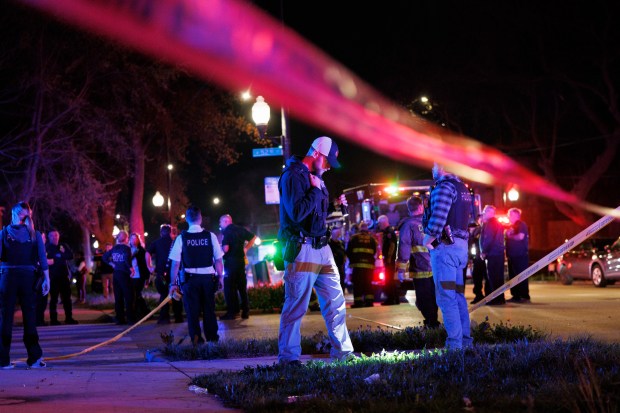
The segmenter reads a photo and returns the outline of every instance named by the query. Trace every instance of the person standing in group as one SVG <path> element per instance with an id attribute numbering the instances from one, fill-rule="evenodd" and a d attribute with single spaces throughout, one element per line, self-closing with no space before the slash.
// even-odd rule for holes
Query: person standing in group
<path id="1" fill-rule="evenodd" d="M 159 303 L 161 303 L 168 295 L 170 283 L 170 267 L 168 257 L 172 246 L 173 240 L 171 234 L 171 226 L 167 224 L 163 224 L 160 228 L 160 237 L 151 243 L 148 250 L 151 256 L 155 258 L 155 286 L 160 296 Z M 172 300 L 172 308 L 175 319 L 175 323 L 183 323 L 183 307 L 182 300 Z M 170 303 L 166 303 L 161 309 L 159 315 L 157 324 L 170 324 Z"/>
<path id="2" fill-rule="evenodd" d="M 481 258 L 480 245 L 480 238 L 482 230 L 481 219 L 481 215 L 478 215 L 476 219 L 476 224 L 469 227 L 470 236 L 469 241 L 470 252 L 473 248 L 472 259 L 472 270 L 473 292 L 475 297 L 471 302 L 471 304 L 475 304 L 482 300 L 488 292 L 489 284 L 487 278 L 487 270 L 485 261 Z"/>
<path id="3" fill-rule="evenodd" d="M 472 342 L 469 315 L 467 304 L 464 294 L 465 288 L 463 277 L 463 271 L 468 261 L 468 228 L 471 206 L 471 195 L 467 187 L 457 176 L 446 171 L 443 165 L 435 163 L 432 170 L 435 184 L 430 191 L 430 205 L 423 218 L 424 239 L 423 244 L 429 249 L 437 303 L 442 312 L 444 325 L 448 334 L 445 347 L 458 349 L 470 346 Z"/>
<path id="4" fill-rule="evenodd" d="M 0 231 L 0 336 L 0 369 L 10 369 L 15 366 L 10 361 L 10 353 L 14 315 L 16 302 L 19 299 L 23 317 L 23 341 L 27 351 L 27 365 L 31 368 L 41 368 L 47 366 L 42 357 L 43 353 L 39 341 L 36 325 L 36 296 L 39 290 L 35 287 L 38 283 L 37 266 L 43 273 L 43 280 L 41 284 L 41 294 L 47 295 L 50 288 L 50 281 L 45 249 L 41 234 L 35 230 L 32 218 L 32 211 L 27 202 L 19 202 L 12 209 L 12 223 Z"/>
<path id="5" fill-rule="evenodd" d="M 131 249 L 128 245 L 129 236 L 126 231 L 122 230 L 118 233 L 116 240 L 116 245 L 111 249 L 104 253 L 102 260 L 110 264 L 113 268 L 113 284 L 115 300 L 116 325 L 133 324 L 136 322 L 134 311 L 134 294 L 131 285 L 131 276 L 134 270 L 132 266 L 132 254 Z"/>
<path id="6" fill-rule="evenodd" d="M 45 322 L 45 311 L 47 307 L 48 302 L 48 298 L 47 294 L 35 294 L 35 300 L 36 326 L 45 326 L 49 325 Z M 40 232 L 44 247 L 47 242 L 46 236 L 45 232 Z M 48 263 L 47 256 L 44 262 Z M 42 263 L 38 263 L 39 267 Z"/>
<path id="7" fill-rule="evenodd" d="M 171 278 L 174 282 L 170 289 L 170 295 L 177 295 L 180 288 L 182 292 L 188 327 L 189 336 L 193 345 L 197 345 L 204 342 L 215 342 L 219 341 L 217 318 L 215 312 L 215 293 L 220 287 L 223 277 L 223 252 L 215 234 L 201 228 L 202 219 L 201 210 L 197 207 L 190 207 L 186 212 L 186 219 L 190 228 L 176 237 L 169 255 L 171 262 Z M 203 317 L 203 327 L 205 339 L 202 337 L 199 318 L 202 311 Z M 181 264 L 183 268 L 179 274 Z"/>
<path id="8" fill-rule="evenodd" d="M 506 242 L 506 252 L 508 263 L 509 278 L 512 279 L 528 268 L 529 262 L 529 253 L 528 249 L 529 237 L 528 228 L 525 222 L 521 220 L 521 210 L 517 208 L 512 208 L 508 210 L 508 218 L 512 226 L 506 230 L 505 238 Z M 530 301 L 528 278 L 510 289 L 512 298 L 507 301 L 517 303 L 522 303 Z"/>
<path id="9" fill-rule="evenodd" d="M 483 210 L 482 217 L 483 222 L 480 239 L 481 258 L 486 261 L 487 273 L 487 280 L 489 284 L 489 288 L 487 294 L 489 294 L 502 286 L 504 282 L 504 258 L 505 254 L 504 239 L 504 228 L 495 216 L 496 212 L 496 208 L 491 205 L 486 205 Z M 497 297 L 490 301 L 487 305 L 504 305 L 506 300 L 503 293 Z"/>
<path id="10" fill-rule="evenodd" d="M 345 270 L 346 254 L 346 250 L 344 242 L 341 238 L 341 233 L 342 227 L 338 227 L 334 226 L 331 231 L 330 239 L 328 243 L 332 252 L 340 277 L 340 284 L 344 293 L 346 287 L 345 284 L 345 279 L 346 275 Z"/>
<path id="11" fill-rule="evenodd" d="M 331 138 L 323 136 L 315 139 L 305 157 L 293 156 L 287 160 L 285 168 L 281 175 L 278 185 L 280 196 L 280 226 L 278 237 L 284 247 L 283 254 L 285 265 L 284 283 L 285 289 L 285 299 L 281 314 L 278 344 L 279 348 L 278 363 L 296 365 L 300 364 L 301 348 L 301 321 L 307 310 L 313 287 L 317 294 L 331 345 L 330 355 L 333 360 L 347 360 L 352 357 L 353 347 L 346 325 L 346 307 L 344 295 L 340 283 L 340 276 L 331 251 L 328 245 L 329 235 L 326 221 L 328 216 L 329 194 L 321 176 L 332 167 L 339 167 L 337 145 Z M 342 194 L 340 200 L 341 204 L 348 205 L 346 200 Z"/>
<path id="12" fill-rule="evenodd" d="M 113 281 L 113 275 L 114 269 L 108 262 L 101 260 L 99 270 L 101 274 L 102 288 L 104 298 L 108 300 L 109 295 L 114 296 Z M 112 243 L 107 242 L 105 245 L 105 252 L 110 251 L 113 247 Z"/>
<path id="13" fill-rule="evenodd" d="M 405 277 L 407 270 L 414 285 L 416 299 L 415 304 L 424 317 L 423 325 L 428 328 L 435 328 L 439 326 L 438 313 L 430 254 L 428 248 L 423 244 L 424 237 L 422 221 L 424 210 L 424 204 L 422 198 L 418 196 L 413 196 L 407 199 L 407 206 L 410 216 L 403 221 L 399 229 L 398 256 L 398 278 L 401 282 Z"/>
<path id="14" fill-rule="evenodd" d="M 222 245 L 225 275 L 224 276 L 224 292 L 227 309 L 226 313 L 220 317 L 220 320 L 232 320 L 236 318 L 241 310 L 241 318 L 245 319 L 249 319 L 249 303 L 247 291 L 246 260 L 247 251 L 253 246 L 257 236 L 243 227 L 233 224 L 232 218 L 228 213 L 220 217 L 219 223 L 223 236 Z"/>
<path id="15" fill-rule="evenodd" d="M 46 245 L 46 249 L 49 267 L 51 285 L 50 288 L 50 300 L 49 304 L 50 320 L 50 325 L 61 325 L 58 320 L 57 305 L 59 294 L 62 302 L 65 315 L 65 324 L 78 324 L 77 320 L 73 319 L 72 314 L 71 287 L 71 283 L 68 265 L 68 260 L 73 259 L 73 253 L 69 247 L 65 244 L 60 242 L 60 235 L 58 230 L 51 230 L 48 234 L 48 241 Z"/>
<path id="16" fill-rule="evenodd" d="M 142 294 L 143 290 L 151 280 L 151 274 L 154 269 L 152 263 L 150 254 L 144 249 L 140 235 L 137 233 L 130 234 L 130 245 L 132 256 L 131 264 L 133 269 L 131 277 L 131 286 L 134 296 L 134 313 L 137 320 L 139 320 L 148 314 L 149 310 L 145 300 Z"/>
<path id="17" fill-rule="evenodd" d="M 386 300 L 380 305 L 384 306 L 400 304 L 400 286 L 395 279 L 395 273 L 397 250 L 397 238 L 394 227 L 390 226 L 388 217 L 385 215 L 378 216 L 377 223 L 382 237 L 381 250 L 384 266 L 384 273 Z"/>
<path id="18" fill-rule="evenodd" d="M 347 246 L 346 254 L 349 259 L 349 265 L 352 270 L 351 279 L 352 277 L 354 301 L 350 308 L 372 307 L 375 299 L 372 285 L 372 281 L 374 274 L 378 245 L 377 241 L 373 235 L 369 233 L 367 223 L 363 221 L 359 225 L 359 232 L 352 236 Z"/>
<path id="19" fill-rule="evenodd" d="M 76 291 L 77 295 L 76 304 L 86 304 L 86 285 L 88 269 L 86 265 L 85 258 L 83 252 L 79 251 L 74 254 L 73 262 L 70 266 L 72 270 L 73 275 L 76 279 Z"/>

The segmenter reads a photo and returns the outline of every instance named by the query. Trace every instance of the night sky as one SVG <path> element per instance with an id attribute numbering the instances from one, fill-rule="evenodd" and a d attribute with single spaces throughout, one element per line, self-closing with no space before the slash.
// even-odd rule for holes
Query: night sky
<path id="1" fill-rule="evenodd" d="M 439 110 L 432 120 L 447 123 L 450 128 L 503 150 L 538 173 L 536 151 L 527 130 L 515 138 L 506 125 L 506 113 L 513 122 L 523 121 L 525 94 L 521 85 L 530 83 L 538 94 L 537 103 L 545 115 L 550 116 L 552 100 L 557 100 L 562 111 L 561 149 L 557 154 L 558 162 L 568 162 L 576 156 L 601 145 L 598 132 L 587 126 L 575 109 L 578 103 L 557 83 L 565 75 L 580 80 L 600 77 L 595 62 L 603 47 L 610 47 L 610 39 L 617 39 L 618 28 L 608 28 L 609 22 L 618 21 L 618 12 L 609 2 L 534 2 L 443 2 L 431 1 L 370 3 L 313 1 L 314 2 L 278 1 L 254 1 L 254 3 L 297 32 L 395 102 L 405 106 L 421 96 L 428 96 Z M 367 182 L 384 182 L 396 179 L 429 179 L 430 172 L 376 155 L 337 136 L 290 119 L 289 132 L 294 153 L 303 155 L 314 137 L 327 134 L 336 139 L 341 148 L 340 155 L 344 168 L 326 174 L 325 179 L 332 193 Z M 263 176 L 276 175 L 282 158 L 257 160 L 247 156 L 239 166 L 218 169 L 216 179 L 209 186 L 209 192 L 226 193 L 231 179 L 236 189 L 261 187 Z M 278 108 L 272 106 L 272 119 L 267 133 L 274 135 L 280 134 Z M 246 208 L 233 204 L 227 208 L 244 221 L 253 220 Z M 609 180 L 619 177 L 618 167 L 612 167 L 604 177 Z M 618 53 L 614 52 L 612 59 L 617 69 Z M 251 212 L 260 214 L 262 207 Z M 578 167 L 570 173 L 580 173 Z"/>
<path id="2" fill-rule="evenodd" d="M 558 185 L 569 188 L 585 169 L 595 161 L 603 145 L 603 136 L 579 109 L 579 100 L 570 90 L 575 85 L 600 88 L 605 81 L 598 64 L 603 61 L 609 65 L 610 84 L 617 89 L 620 85 L 619 13 L 614 1 L 512 2 L 483 1 L 469 2 L 422 1 L 362 2 L 259 0 L 252 2 L 348 68 L 363 80 L 399 105 L 420 111 L 414 100 L 426 95 L 434 105 L 430 120 L 502 150 L 539 174 L 538 153 L 528 124 L 531 105 L 536 104 L 538 119 L 547 121 L 557 115 L 558 147 L 556 158 Z M 280 175 L 282 157 L 255 159 L 251 157 L 252 144 L 241 148 L 244 154 L 236 165 L 216 167 L 213 176 L 205 187 L 200 176 L 186 176 L 193 182 L 188 197 L 192 203 L 201 206 L 209 220 L 208 229 L 217 230 L 217 217 L 229 212 L 237 223 L 277 223 L 277 206 L 264 206 L 263 178 Z M 288 131 L 294 154 L 304 155 L 315 137 L 327 134 L 339 143 L 342 169 L 331 171 L 324 176 L 333 196 L 346 188 L 366 183 L 430 178 L 430 171 L 382 157 L 326 130 L 320 130 L 290 118 Z M 608 191 L 620 179 L 619 157 L 616 153 L 615 162 L 591 192 L 589 200 L 614 207 L 619 201 L 617 191 Z M 272 119 L 267 133 L 272 136 L 280 135 L 279 107 L 272 103 Z M 587 106 L 609 123 L 608 108 L 593 99 Z M 241 112 L 250 116 L 252 102 L 239 103 Z M 552 121 L 538 131 L 544 137 L 551 133 Z M 223 201 L 217 207 L 210 201 L 217 196 Z M 620 120 L 611 125 L 620 130 Z M 145 199 L 153 196 L 145 192 Z"/>

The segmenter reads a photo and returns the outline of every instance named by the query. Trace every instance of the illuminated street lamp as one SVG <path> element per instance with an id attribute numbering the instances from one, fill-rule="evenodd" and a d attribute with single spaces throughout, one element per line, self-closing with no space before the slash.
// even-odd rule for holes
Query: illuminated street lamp
<path id="1" fill-rule="evenodd" d="M 258 96 L 252 108 L 252 117 L 258 129 L 261 139 L 266 137 L 267 126 L 270 119 L 270 108 L 262 96 Z M 281 108 L 281 122 L 282 134 L 280 137 L 284 160 L 288 159 L 290 156 L 290 143 L 287 134 L 287 120 L 284 108 Z"/>
<path id="2" fill-rule="evenodd" d="M 219 197 L 215 197 L 214 199 L 213 197 L 213 203 L 214 205 L 218 205 L 220 202 L 220 201 Z"/>
<path id="3" fill-rule="evenodd" d="M 261 139 L 265 138 L 268 123 L 270 119 L 270 108 L 262 96 L 257 96 L 256 101 L 252 107 L 252 117 L 256 125 L 260 135 Z"/>
<path id="4" fill-rule="evenodd" d="M 517 189 L 513 187 L 508 191 L 507 196 L 509 201 L 514 202 L 518 200 L 520 195 L 518 190 Z"/>
<path id="5" fill-rule="evenodd" d="M 164 202 L 164 198 L 160 192 L 158 190 L 154 196 L 153 196 L 152 200 L 153 204 L 155 207 L 159 207 L 163 206 Z"/>

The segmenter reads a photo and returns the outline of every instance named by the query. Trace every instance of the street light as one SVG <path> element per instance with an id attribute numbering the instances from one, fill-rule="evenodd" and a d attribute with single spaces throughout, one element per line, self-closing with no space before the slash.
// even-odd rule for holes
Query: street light
<path id="1" fill-rule="evenodd" d="M 508 191 L 507 196 L 509 201 L 514 202 L 518 200 L 519 198 L 519 191 L 515 188 L 513 187 Z"/>
<path id="2" fill-rule="evenodd" d="M 169 225 L 173 225 L 172 219 L 171 200 L 171 174 L 174 167 L 172 163 L 168 163 L 167 168 L 168 173 L 167 176 L 167 182 L 168 198 L 167 203 L 169 218 Z"/>
<path id="3" fill-rule="evenodd" d="M 153 196 L 152 201 L 154 206 L 157 207 L 161 207 L 164 203 L 164 199 L 162 195 L 159 191 L 156 191 L 156 194 Z"/>
<path id="4" fill-rule="evenodd" d="M 270 119 L 270 108 L 262 96 L 258 96 L 252 108 L 252 117 L 256 125 L 262 140 L 266 137 L 267 126 Z M 280 136 L 284 160 L 286 161 L 290 156 L 290 144 L 287 132 L 287 120 L 284 108 L 281 108 L 281 123 L 282 135 Z"/>

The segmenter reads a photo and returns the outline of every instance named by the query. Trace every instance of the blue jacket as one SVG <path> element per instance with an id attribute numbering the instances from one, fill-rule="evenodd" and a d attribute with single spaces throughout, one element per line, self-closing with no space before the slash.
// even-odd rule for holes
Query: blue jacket
<path id="1" fill-rule="evenodd" d="M 503 256 L 505 251 L 504 240 L 504 230 L 502 225 L 496 218 L 492 218 L 487 222 L 482 225 L 482 230 L 480 238 L 480 251 L 487 256 Z"/>
<path id="2" fill-rule="evenodd" d="M 288 161 L 279 181 L 280 203 L 280 227 L 278 235 L 279 240 L 285 240 L 295 236 L 324 236 L 327 232 L 326 218 L 328 214 L 329 194 L 326 188 L 319 189 L 310 185 L 310 172 L 299 156 L 292 156 Z"/>

